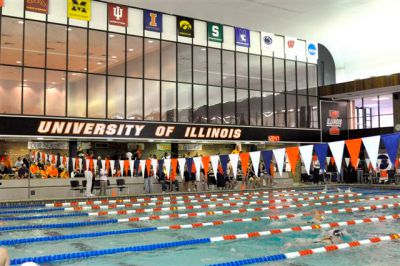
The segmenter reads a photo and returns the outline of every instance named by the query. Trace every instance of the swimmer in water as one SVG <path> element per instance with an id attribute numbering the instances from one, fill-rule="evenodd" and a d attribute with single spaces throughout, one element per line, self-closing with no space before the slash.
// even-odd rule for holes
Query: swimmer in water
<path id="1" fill-rule="evenodd" d="M 343 243 L 342 236 L 343 238 L 343 231 L 340 229 L 336 229 L 329 231 L 327 236 L 324 237 L 320 240 L 313 243 L 319 243 L 330 244 L 330 245 L 334 244 L 338 244 Z"/>
<path id="2" fill-rule="evenodd" d="M 10 264 L 10 260 L 7 250 L 3 248 L 0 248 L 0 266 L 9 266 Z"/>
<path id="3" fill-rule="evenodd" d="M 310 221 L 308 222 L 314 224 L 316 223 L 320 223 L 322 222 L 327 218 L 323 215 L 322 215 L 320 211 L 316 210 L 314 210 L 313 215 L 312 221 Z"/>

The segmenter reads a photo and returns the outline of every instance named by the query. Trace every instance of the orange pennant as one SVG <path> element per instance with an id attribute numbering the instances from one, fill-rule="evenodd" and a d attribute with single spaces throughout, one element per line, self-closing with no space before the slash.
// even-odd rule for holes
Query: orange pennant
<path id="1" fill-rule="evenodd" d="M 130 167 L 129 160 L 124 160 L 124 168 L 125 176 L 128 176 L 128 172 Z"/>
<path id="2" fill-rule="evenodd" d="M 109 159 L 106 159 L 105 162 L 105 166 L 107 174 L 108 173 L 110 168 L 110 163 Z"/>
<path id="3" fill-rule="evenodd" d="M 203 156 L 202 159 L 203 168 L 205 173 L 206 178 L 207 177 L 209 169 L 210 157 L 211 156 Z"/>
<path id="4" fill-rule="evenodd" d="M 177 165 L 178 161 L 177 158 L 172 158 L 171 160 L 172 174 L 171 172 L 170 177 L 171 181 L 175 181 L 177 169 Z"/>
<path id="5" fill-rule="evenodd" d="M 151 161 L 152 160 L 148 159 L 146 161 L 146 167 L 148 176 L 150 176 L 151 165 Z"/>
<path id="6" fill-rule="evenodd" d="M 65 168 L 66 166 L 66 162 L 67 164 L 66 157 L 67 156 L 63 156 L 62 160 L 62 164 L 63 164 Z"/>
<path id="7" fill-rule="evenodd" d="M 247 174 L 247 171 L 250 155 L 249 153 L 240 153 L 240 157 L 242 164 L 242 170 L 243 176 L 244 178 Z"/>
<path id="8" fill-rule="evenodd" d="M 78 172 L 79 168 L 79 159 L 77 156 L 75 159 L 75 168 Z"/>
<path id="9" fill-rule="evenodd" d="M 361 138 L 359 138 L 357 139 L 345 140 L 346 146 L 350 155 L 350 161 L 353 167 L 356 169 L 357 167 L 358 160 L 362 142 Z M 340 167 L 339 165 L 338 167 Z"/>
<path id="10" fill-rule="evenodd" d="M 289 147 L 285 149 L 287 150 L 286 151 L 291 168 L 292 173 L 295 174 L 297 163 L 299 159 L 299 147 Z"/>
<path id="11" fill-rule="evenodd" d="M 90 158 L 89 161 L 89 170 L 92 171 L 94 170 L 94 163 L 92 158 Z"/>

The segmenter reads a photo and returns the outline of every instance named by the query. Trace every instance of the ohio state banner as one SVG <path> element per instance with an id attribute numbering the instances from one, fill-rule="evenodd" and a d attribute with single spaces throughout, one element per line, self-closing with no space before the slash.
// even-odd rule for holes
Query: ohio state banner
<path id="1" fill-rule="evenodd" d="M 68 6 L 67 10 L 68 18 L 72 18 L 73 19 L 89 21 L 91 17 L 91 0 L 68 0 Z"/>

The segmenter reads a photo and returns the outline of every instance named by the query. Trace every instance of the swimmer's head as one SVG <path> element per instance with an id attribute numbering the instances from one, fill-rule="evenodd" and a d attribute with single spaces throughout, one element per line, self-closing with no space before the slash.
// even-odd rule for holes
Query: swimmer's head
<path id="1" fill-rule="evenodd" d="M 335 229 L 332 233 L 332 235 L 338 237 L 342 237 L 343 235 L 343 234 L 342 230 L 338 229 Z"/>
<path id="2" fill-rule="evenodd" d="M 20 265 L 22 266 L 40 266 L 40 265 L 34 262 L 26 262 L 22 264 Z"/>

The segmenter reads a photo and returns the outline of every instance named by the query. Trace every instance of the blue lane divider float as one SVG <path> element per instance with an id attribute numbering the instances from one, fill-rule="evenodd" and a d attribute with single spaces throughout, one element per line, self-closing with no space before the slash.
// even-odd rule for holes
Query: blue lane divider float
<path id="1" fill-rule="evenodd" d="M 70 228 L 87 226 L 91 226 L 109 224 L 113 224 L 118 223 L 118 219 L 110 219 L 106 220 L 93 221 L 81 222 L 62 223 L 54 224 L 46 224 L 30 225 L 12 226 L 0 227 L 0 232 L 3 231 L 27 230 L 38 229 L 44 229 L 65 228 Z"/>
<path id="2" fill-rule="evenodd" d="M 153 244 L 137 246 L 98 250 L 81 252 L 50 255 L 47 256 L 31 257 L 12 259 L 10 265 L 17 265 L 22 264 L 26 262 L 34 262 L 39 264 L 57 261 L 61 261 L 75 259 L 79 259 L 95 257 L 108 255 L 121 253 L 134 252 L 143 252 L 161 249 L 178 247 L 210 243 L 211 242 L 210 238 L 200 238 L 202 239 L 197 239 L 181 241 Z"/>
<path id="3" fill-rule="evenodd" d="M 11 209 L 24 208 L 41 207 L 45 207 L 45 204 L 24 204 L 26 205 L 18 204 L 11 204 L 9 205 L 0 205 L 0 209 Z"/>
<path id="4" fill-rule="evenodd" d="M 149 232 L 158 230 L 157 227 L 148 227 L 146 228 L 139 228 L 123 230 L 108 231 L 102 232 L 97 232 L 77 234 L 63 235 L 43 237 L 29 238 L 16 239 L 4 240 L 0 240 L 0 246 L 8 246 L 22 244 L 53 241 L 65 240 L 72 239 L 87 238 L 98 237 L 112 235 L 116 235 L 129 234 Z"/>
<path id="5" fill-rule="evenodd" d="M 228 262 L 213 264 L 207 266 L 232 266 L 247 265 L 259 263 L 286 260 L 287 258 L 285 254 L 277 254 L 275 255 L 265 256 L 247 259 L 240 260 Z"/>
<path id="6" fill-rule="evenodd" d="M 0 215 L 16 214 L 20 214 L 37 213 L 45 213 L 49 212 L 64 211 L 64 208 L 53 208 L 49 209 L 43 209 L 25 210 L 20 210 L 4 211 L 0 211 Z"/>
<path id="7" fill-rule="evenodd" d="M 71 217 L 83 217 L 83 216 L 87 217 L 88 215 L 88 213 L 70 213 L 68 214 L 61 214 L 49 215 L 31 216 L 13 217 L 0 217 L 0 221 L 23 221 L 27 220 L 44 219 L 60 218 Z"/>

